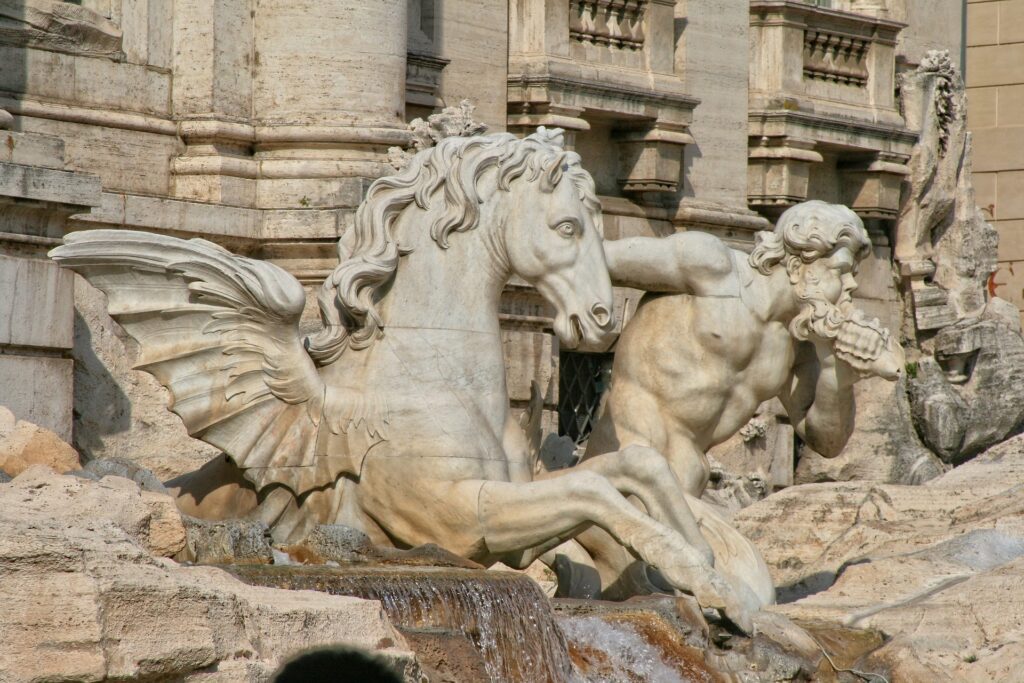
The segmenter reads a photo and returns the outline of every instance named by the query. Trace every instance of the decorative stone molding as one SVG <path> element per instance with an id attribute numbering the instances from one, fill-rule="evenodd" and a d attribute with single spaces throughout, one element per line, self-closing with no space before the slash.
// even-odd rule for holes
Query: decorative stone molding
<path id="1" fill-rule="evenodd" d="M 902 183 L 910 171 L 906 165 L 909 155 L 880 152 L 868 160 L 858 160 L 838 165 L 840 183 L 844 193 L 843 202 L 852 208 L 862 217 L 874 218 L 895 219 L 900 207 L 900 196 Z"/>
<path id="2" fill-rule="evenodd" d="M 824 183 L 863 218 L 894 219 L 899 210 L 899 190 L 916 136 L 908 129 L 899 112 L 895 98 L 895 44 L 903 24 L 883 18 L 882 13 L 858 14 L 846 9 L 829 9 L 791 0 L 751 0 L 750 9 L 752 45 L 750 106 L 748 201 L 767 215 L 809 198 L 807 189 L 816 183 Z M 801 52 L 800 61 L 786 57 Z"/>
<path id="3" fill-rule="evenodd" d="M 79 4 L 57 0 L 0 0 L 0 44 L 38 48 L 50 51 L 71 54 L 123 59 L 122 42 L 122 31 L 116 24 L 100 14 Z"/>
<path id="4" fill-rule="evenodd" d="M 748 168 L 748 202 L 753 206 L 788 205 L 799 203 L 807 198 L 810 166 L 823 160 L 822 155 L 814 150 L 815 144 L 813 140 L 784 136 L 773 137 L 762 136 L 756 142 L 751 138 Z"/>
<path id="5" fill-rule="evenodd" d="M 570 0 L 570 13 L 569 36 L 576 41 L 633 50 L 642 49 L 644 42 L 644 17 L 649 0 Z"/>
<path id="6" fill-rule="evenodd" d="M 566 142 L 571 148 L 584 139 L 587 145 L 617 146 L 619 165 L 611 179 L 618 180 L 618 190 L 601 190 L 609 194 L 623 195 L 652 207 L 661 203 L 664 197 L 676 193 L 681 184 L 682 150 L 693 140 L 688 130 L 698 99 L 686 94 L 675 68 L 674 0 L 575 0 L 554 4 L 540 0 L 511 0 L 509 12 L 516 20 L 510 23 L 507 127 L 516 134 L 527 134 L 541 124 L 566 129 Z"/>
<path id="7" fill-rule="evenodd" d="M 867 68 L 866 59 L 870 44 L 869 40 L 809 28 L 804 32 L 803 73 L 806 78 L 817 79 L 862 87 L 867 85 L 869 73 Z"/>
<path id="8" fill-rule="evenodd" d="M 680 180 L 680 168 L 683 146 L 694 142 L 686 127 L 654 123 L 656 124 L 618 127 L 613 135 L 620 151 L 619 180 L 623 193 L 676 193 Z"/>
<path id="9" fill-rule="evenodd" d="M 430 55 L 409 52 L 407 56 L 406 69 L 406 103 L 432 108 L 443 106 L 443 101 L 439 98 L 440 81 L 441 73 L 450 60 Z"/>

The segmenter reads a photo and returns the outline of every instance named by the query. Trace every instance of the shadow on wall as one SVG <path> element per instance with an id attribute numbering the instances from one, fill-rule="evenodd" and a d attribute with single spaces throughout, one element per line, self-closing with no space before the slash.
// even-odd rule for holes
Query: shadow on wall
<path id="1" fill-rule="evenodd" d="M 127 431 L 131 425 L 131 403 L 103 362 L 95 353 L 91 329 L 77 309 L 74 320 L 74 394 L 73 398 L 74 412 L 73 444 L 84 460 L 93 460 L 104 447 L 103 435 Z"/>

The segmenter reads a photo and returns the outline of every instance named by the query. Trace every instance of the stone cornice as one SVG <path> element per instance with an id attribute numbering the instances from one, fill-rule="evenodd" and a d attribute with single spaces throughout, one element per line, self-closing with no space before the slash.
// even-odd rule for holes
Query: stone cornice
<path id="1" fill-rule="evenodd" d="M 848 133 L 853 132 L 866 135 L 878 139 L 890 140 L 911 146 L 917 142 L 917 134 L 902 126 L 888 125 L 831 116 L 823 116 L 805 112 L 782 110 L 751 111 L 748 116 L 751 137 L 761 136 L 765 125 L 777 124 L 786 125 L 792 124 L 813 129 Z"/>
<path id="2" fill-rule="evenodd" d="M 655 104 L 664 104 L 686 109 L 693 109 L 700 103 L 700 99 L 683 93 L 671 93 L 644 88 L 633 87 L 582 78 L 577 79 L 547 74 L 510 74 L 507 81 L 509 88 L 546 88 L 559 91 L 568 91 L 608 98 L 640 101 Z"/>
<path id="3" fill-rule="evenodd" d="M 875 41 L 895 45 L 898 33 L 908 25 L 891 20 L 818 7 L 795 0 L 751 0 L 750 4 L 751 26 L 790 26 L 796 28 L 824 28 L 830 31 L 855 37 L 870 37 Z"/>

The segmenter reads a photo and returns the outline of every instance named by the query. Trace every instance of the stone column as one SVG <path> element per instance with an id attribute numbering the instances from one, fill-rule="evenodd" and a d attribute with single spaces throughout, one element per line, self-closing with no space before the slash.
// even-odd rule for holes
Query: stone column
<path id="1" fill-rule="evenodd" d="M 255 132 L 255 157 L 259 167 L 257 206 L 261 208 L 355 208 L 368 182 L 390 171 L 386 151 L 389 146 L 404 144 L 408 135 L 404 120 L 407 37 L 407 0 L 263 0 L 255 7 L 255 75 L 253 101 Z"/>

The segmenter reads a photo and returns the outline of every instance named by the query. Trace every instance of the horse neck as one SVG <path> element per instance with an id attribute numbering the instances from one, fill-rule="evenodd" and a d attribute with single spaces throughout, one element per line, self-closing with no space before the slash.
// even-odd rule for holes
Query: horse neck
<path id="1" fill-rule="evenodd" d="M 470 231 L 450 234 L 448 248 L 442 249 L 429 235 L 430 215 L 418 210 L 405 211 L 395 227 L 394 234 L 403 248 L 412 247 L 412 252 L 402 258 L 393 281 L 379 307 L 385 329 L 431 329 L 495 335 L 499 334 L 498 311 L 501 292 L 510 275 L 504 261 L 504 250 L 498 233 L 500 225 L 493 211 L 484 211 L 479 225 Z"/>

